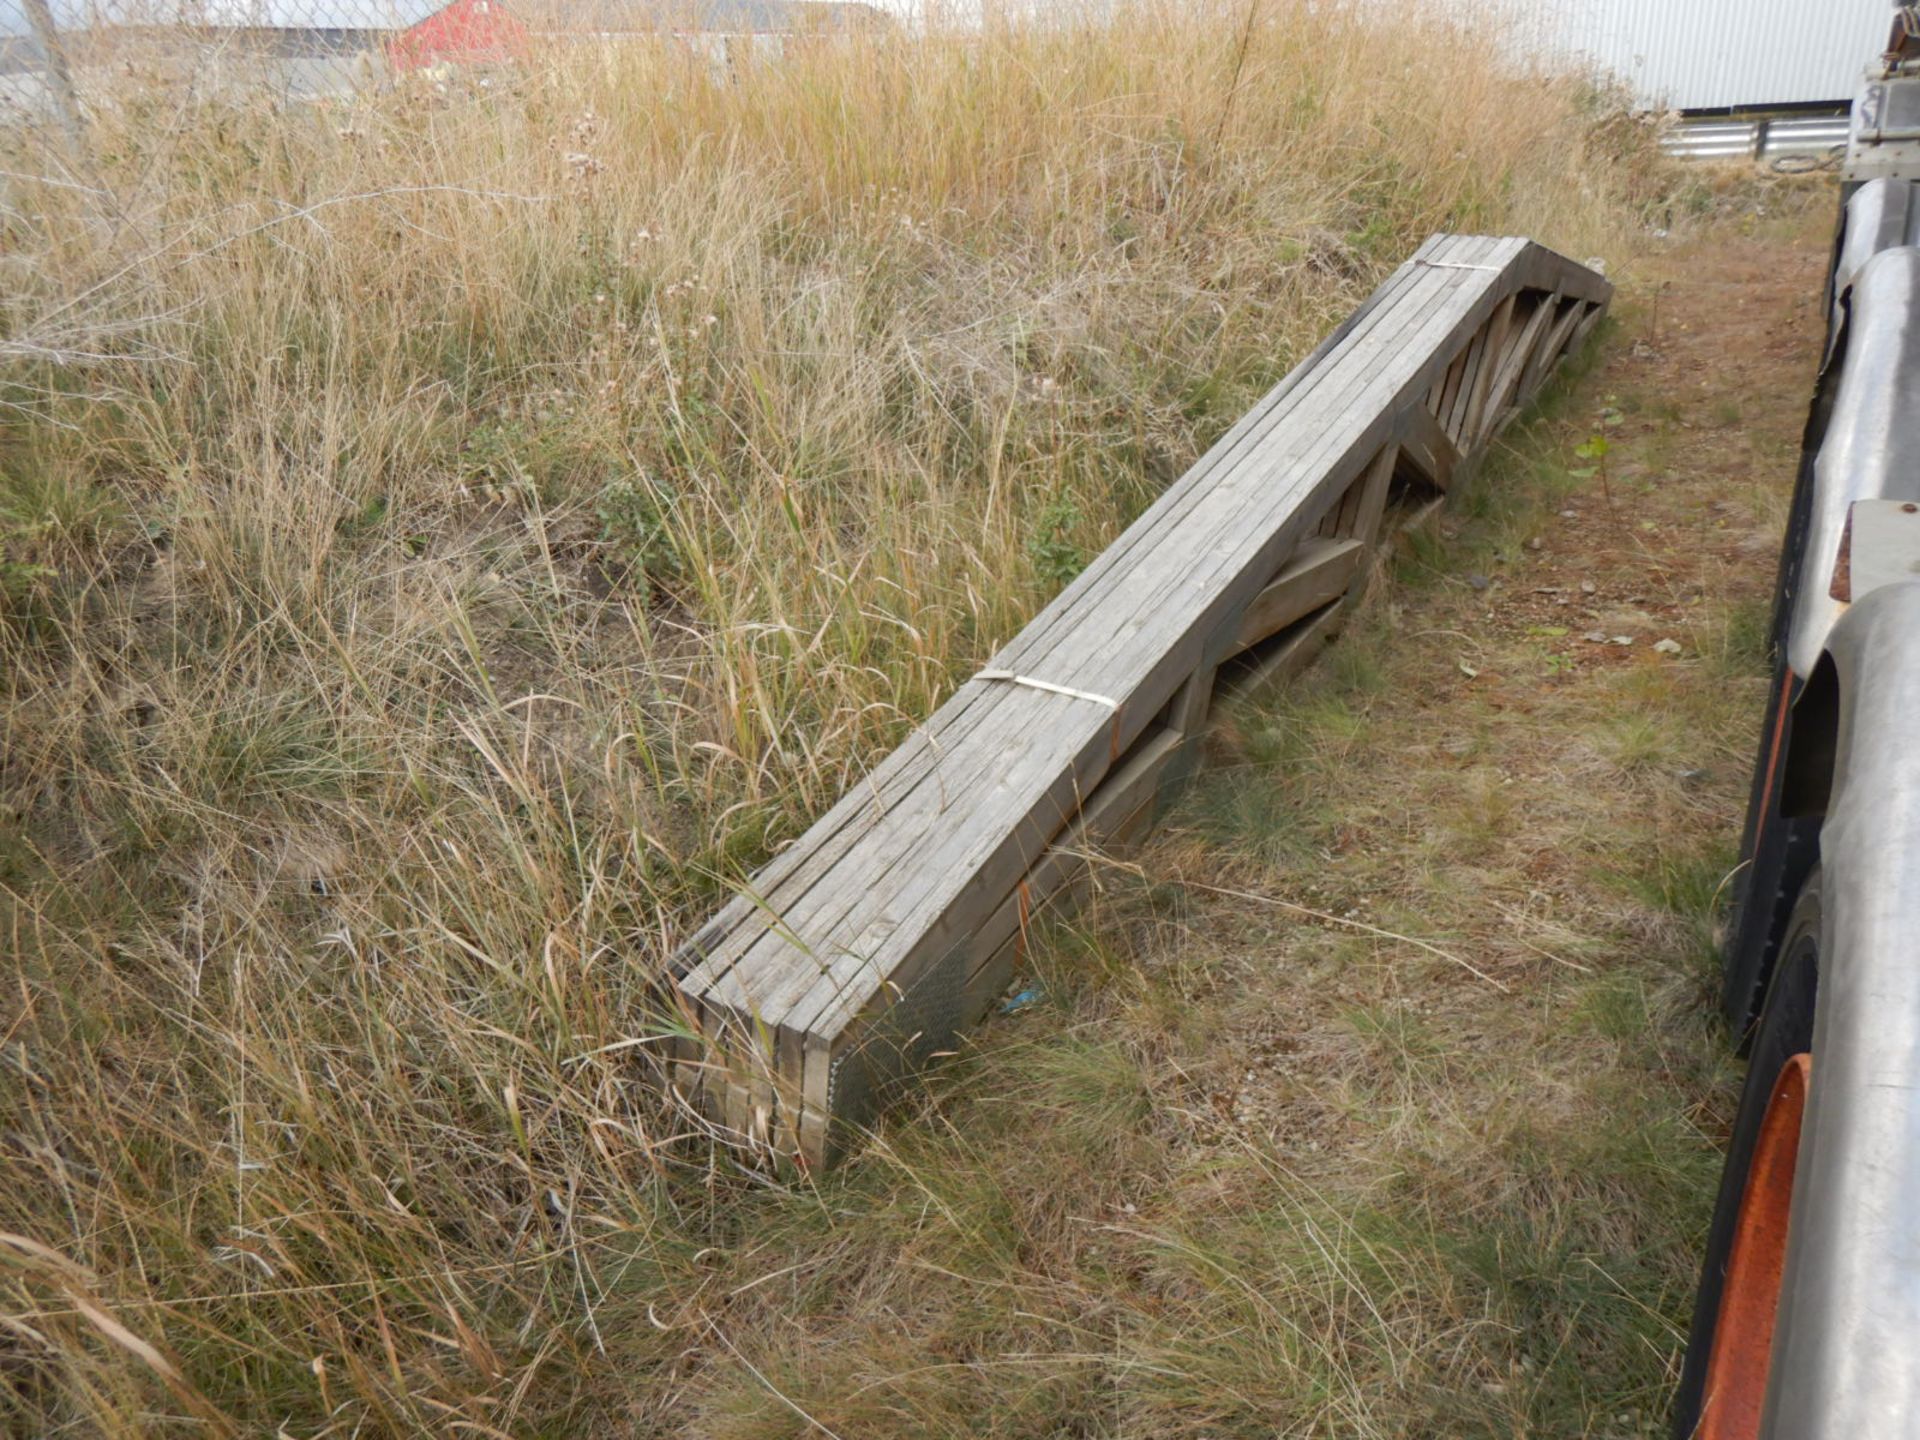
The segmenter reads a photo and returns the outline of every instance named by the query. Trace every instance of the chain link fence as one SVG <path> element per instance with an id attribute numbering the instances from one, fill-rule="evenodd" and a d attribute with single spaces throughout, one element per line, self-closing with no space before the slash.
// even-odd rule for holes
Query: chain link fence
<path id="1" fill-rule="evenodd" d="M 57 123 L 76 135 L 84 130 L 89 112 L 130 92 L 150 93 L 157 84 L 209 95 L 238 90 L 292 102 L 326 101 L 386 87 L 408 76 L 518 63 L 544 45 L 672 41 L 727 65 L 777 55 L 796 39 L 881 30 L 898 22 L 872 5 L 827 0 L 0 0 L 0 120 Z"/>

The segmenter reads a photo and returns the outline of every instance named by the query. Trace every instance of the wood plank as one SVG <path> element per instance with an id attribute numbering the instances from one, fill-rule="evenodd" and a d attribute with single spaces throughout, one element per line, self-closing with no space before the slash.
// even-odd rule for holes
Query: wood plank
<path id="1" fill-rule="evenodd" d="M 1462 387 L 1469 358 L 1465 350 L 1455 357 L 1453 364 L 1448 371 L 1438 404 L 1433 411 L 1451 438 L 1452 432 L 1450 419 L 1457 404 L 1459 394 Z"/>
<path id="2" fill-rule="evenodd" d="M 1471 448 L 1477 445 L 1487 414 L 1488 399 L 1500 361 L 1505 355 L 1510 323 L 1516 301 L 1516 294 L 1509 294 L 1498 306 L 1489 322 L 1480 345 L 1481 358 L 1477 368 L 1461 431 L 1463 448 Z"/>
<path id="3" fill-rule="evenodd" d="M 1475 445 L 1484 445 L 1502 425 L 1516 404 L 1521 400 L 1520 385 L 1529 360 L 1537 347 L 1551 317 L 1552 307 L 1549 303 L 1534 303 L 1508 347 L 1494 380 L 1489 398 L 1487 420 L 1473 438 Z"/>
<path id="4" fill-rule="evenodd" d="M 1478 376 L 1485 345 L 1485 328 L 1472 337 L 1463 353 L 1460 380 L 1449 396 L 1446 409 L 1439 413 L 1444 429 L 1465 449 L 1464 420 Z"/>
<path id="5" fill-rule="evenodd" d="M 1298 623 L 1289 631 L 1276 638 L 1271 649 L 1261 654 L 1249 665 L 1224 677 L 1225 688 L 1235 699 L 1242 699 L 1293 678 L 1310 665 L 1337 635 L 1345 619 L 1344 601 L 1336 600 Z"/>
<path id="6" fill-rule="evenodd" d="M 1390 443 L 1383 447 L 1369 468 L 1362 491 L 1360 508 L 1352 523 L 1351 538 L 1364 547 L 1371 547 L 1388 502 L 1392 481 L 1397 469 L 1400 450 L 1398 443 Z M 1363 564 L 1357 561 L 1354 582 L 1358 582 Z"/>
<path id="7" fill-rule="evenodd" d="M 1586 312 L 1576 327 L 1566 346 L 1565 354 L 1571 355 L 1578 352 L 1605 317 L 1604 306 L 1591 306 Z"/>
<path id="8" fill-rule="evenodd" d="M 1416 407 L 1406 413 L 1400 437 L 1401 452 L 1437 491 L 1445 492 L 1450 488 L 1462 453 L 1434 415 L 1422 407 Z"/>
<path id="9" fill-rule="evenodd" d="M 1530 395 L 1561 356 L 1584 312 L 1584 307 L 1578 299 L 1567 297 L 1562 300 L 1560 310 L 1540 347 L 1529 361 L 1521 383 L 1522 391 Z"/>
<path id="10" fill-rule="evenodd" d="M 1242 651 L 1271 636 L 1346 592 L 1367 550 L 1363 540 L 1321 538 L 1305 542 L 1290 563 L 1244 610 L 1235 636 L 1234 651 Z"/>
<path id="11" fill-rule="evenodd" d="M 1211 663 L 1201 667 L 1182 685 L 1168 711 L 1168 728 L 1182 737 L 1191 738 L 1202 733 L 1209 717 L 1217 667 Z"/>

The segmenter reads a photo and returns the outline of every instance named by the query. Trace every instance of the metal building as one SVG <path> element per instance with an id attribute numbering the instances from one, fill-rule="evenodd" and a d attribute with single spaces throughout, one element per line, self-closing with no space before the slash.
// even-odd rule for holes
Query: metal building
<path id="1" fill-rule="evenodd" d="M 1626 81 L 1645 105 L 1682 110 L 1769 108 L 1848 100 L 1858 88 L 1865 64 L 1884 48 L 1893 17 L 1890 0 L 1496 0 L 1513 16 L 1516 38 L 1534 54 L 1580 57 Z"/>

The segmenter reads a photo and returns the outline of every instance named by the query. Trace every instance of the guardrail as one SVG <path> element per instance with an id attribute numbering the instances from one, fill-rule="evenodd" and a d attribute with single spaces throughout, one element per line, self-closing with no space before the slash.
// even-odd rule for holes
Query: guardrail
<path id="1" fill-rule="evenodd" d="M 748 1146 L 817 1166 L 837 1158 L 895 1089 L 976 1022 L 1009 981 L 1036 913 L 1072 903 L 1087 877 L 1086 854 L 1137 837 L 1200 758 L 1197 742 L 1217 692 L 1281 679 L 1304 666 L 1333 635 L 1390 508 L 1440 497 L 1604 312 L 1612 289 L 1597 273 L 1524 239 L 1435 236 L 918 730 L 741 891 L 679 953 L 674 980 L 694 1032 L 673 1057 L 675 1088 Z"/>

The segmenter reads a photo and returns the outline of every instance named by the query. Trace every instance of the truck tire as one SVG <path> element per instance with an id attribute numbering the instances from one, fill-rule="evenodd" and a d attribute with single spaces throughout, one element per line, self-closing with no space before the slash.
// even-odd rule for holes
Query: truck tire
<path id="1" fill-rule="evenodd" d="M 1787 924 L 1762 1013 L 1752 1033 L 1749 1067 L 1730 1140 L 1707 1241 L 1703 1268 L 1675 1404 L 1672 1434 L 1679 1440 L 1694 1440 L 1701 1432 L 1707 1376 L 1727 1297 L 1728 1268 L 1763 1133 L 1786 1072 L 1811 1049 L 1818 982 L 1821 906 L 1820 872 L 1817 868 L 1807 877 Z"/>
<path id="2" fill-rule="evenodd" d="M 1820 818 L 1788 818 L 1778 812 L 1778 781 L 1773 793 L 1756 797 L 1756 803 L 1771 812 L 1751 851 L 1737 891 L 1725 944 L 1723 1009 L 1737 1055 L 1747 1055 L 1754 1044 L 1762 1003 L 1770 991 L 1771 977 L 1784 950 L 1795 907 L 1819 858 Z"/>
<path id="3" fill-rule="evenodd" d="M 1780 806 L 1788 767 L 1786 739 L 1792 705 L 1806 677 L 1794 677 L 1786 663 L 1796 599 L 1807 579 L 1802 574 L 1815 497 L 1816 466 L 1847 357 L 1845 326 L 1835 327 L 1834 281 L 1845 232 L 1846 208 L 1842 199 L 1822 306 L 1828 320 L 1824 352 L 1829 358 L 1819 374 L 1803 432 L 1793 493 L 1776 572 L 1768 645 L 1773 663 L 1769 705 L 1761 731 L 1741 849 L 1742 860 L 1723 952 L 1723 1007 L 1739 1055 L 1749 1053 L 1761 1007 L 1796 899 L 1818 859 L 1819 817 L 1787 817 Z"/>

